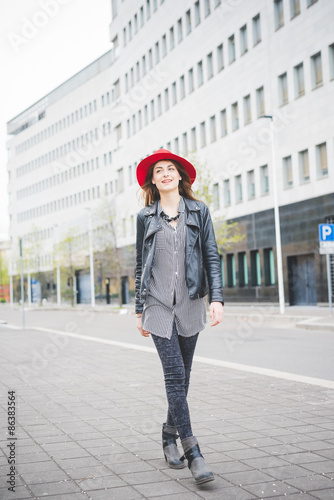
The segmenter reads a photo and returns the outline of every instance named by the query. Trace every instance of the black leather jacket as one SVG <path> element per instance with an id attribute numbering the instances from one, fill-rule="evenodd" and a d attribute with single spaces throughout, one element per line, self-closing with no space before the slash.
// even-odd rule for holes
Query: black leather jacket
<path id="1" fill-rule="evenodd" d="M 202 202 L 184 198 L 185 206 L 186 239 L 185 248 L 185 268 L 186 282 L 190 299 L 202 298 L 209 293 L 209 303 L 215 301 L 223 303 L 222 280 L 220 261 L 211 218 L 208 207 Z M 135 295 L 136 313 L 141 313 L 146 299 L 148 284 L 155 252 L 156 240 L 156 234 L 162 227 L 157 214 L 157 201 L 139 211 L 137 218 L 136 263 Z"/>

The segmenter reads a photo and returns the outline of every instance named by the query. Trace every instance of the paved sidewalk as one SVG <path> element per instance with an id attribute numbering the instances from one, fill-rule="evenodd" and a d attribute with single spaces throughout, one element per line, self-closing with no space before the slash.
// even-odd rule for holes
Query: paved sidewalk
<path id="1" fill-rule="evenodd" d="M 161 365 L 155 352 L 121 347 L 85 340 L 31 330 L 12 330 L 0 325 L 0 373 L 1 419 L 0 500 L 49 498 L 53 500 L 134 500 L 138 499 L 181 500 L 210 499 L 240 500 L 289 498 L 298 500 L 317 499 L 325 500 L 334 498 L 334 390 L 201 363 L 194 362 L 189 398 L 194 433 L 198 438 L 203 453 L 216 475 L 216 480 L 200 487 L 196 486 L 188 469 L 172 470 L 166 467 L 161 448 L 161 423 L 165 420 L 166 406 Z M 7 436 L 7 391 L 16 391 L 16 440 L 12 450 L 16 461 L 15 493 L 8 491 L 6 482 L 11 469 L 7 459 L 9 450 Z"/>

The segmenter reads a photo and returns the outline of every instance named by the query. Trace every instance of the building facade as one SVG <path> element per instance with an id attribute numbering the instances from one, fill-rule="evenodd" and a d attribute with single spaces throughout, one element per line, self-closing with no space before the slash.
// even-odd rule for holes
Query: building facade
<path id="1" fill-rule="evenodd" d="M 124 256 L 115 261 L 118 275 L 125 287 L 133 288 L 135 228 L 136 214 L 141 206 L 135 176 L 136 164 L 161 146 L 183 156 L 195 153 L 196 163 L 206 164 L 212 180 L 213 217 L 236 221 L 245 237 L 222 255 L 223 277 L 227 301 L 277 301 L 277 282 L 274 204 L 275 191 L 280 210 L 285 298 L 289 304 L 313 304 L 327 301 L 325 256 L 318 255 L 318 223 L 334 221 L 334 155 L 333 128 L 334 36 L 333 24 L 334 4 L 329 0 L 225 0 L 158 0 L 112 0 L 112 19 L 109 29 L 112 49 L 8 123 L 8 151 L 10 234 L 13 250 L 13 275 L 15 271 L 15 243 L 20 236 L 31 254 L 29 272 L 49 273 L 50 280 L 54 280 L 55 246 L 69 231 L 76 235 L 75 272 L 80 286 L 80 274 L 87 275 L 88 235 L 88 212 L 92 213 L 95 254 L 104 248 L 107 233 Z M 95 272 L 96 290 L 108 276 L 115 275 L 115 268 L 100 258 L 101 273 Z M 112 209 L 112 217 L 104 214 Z"/>

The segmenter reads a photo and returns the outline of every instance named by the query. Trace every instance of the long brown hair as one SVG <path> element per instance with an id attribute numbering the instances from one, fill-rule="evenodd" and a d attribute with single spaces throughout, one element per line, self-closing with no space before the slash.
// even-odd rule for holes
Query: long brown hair
<path id="1" fill-rule="evenodd" d="M 159 162 L 155 162 L 149 169 L 144 183 L 142 186 L 142 195 L 145 201 L 145 207 L 161 198 L 156 185 L 152 183 L 153 172 L 154 166 Z M 182 179 L 180 180 L 179 185 L 179 193 L 182 197 L 197 201 L 192 190 L 191 183 L 189 176 L 186 170 L 177 162 L 173 160 L 168 160 L 175 166 Z"/>

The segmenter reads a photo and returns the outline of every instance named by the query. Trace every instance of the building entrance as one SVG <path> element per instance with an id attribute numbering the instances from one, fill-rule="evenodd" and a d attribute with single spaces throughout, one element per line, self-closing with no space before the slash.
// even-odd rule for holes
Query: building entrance
<path id="1" fill-rule="evenodd" d="M 288 275 L 289 301 L 290 305 L 315 305 L 317 302 L 316 279 L 314 254 L 290 256 L 287 258 L 288 266 Z"/>

